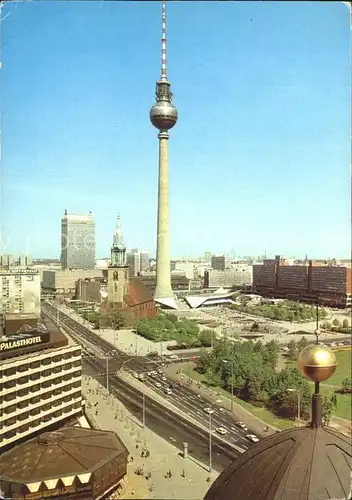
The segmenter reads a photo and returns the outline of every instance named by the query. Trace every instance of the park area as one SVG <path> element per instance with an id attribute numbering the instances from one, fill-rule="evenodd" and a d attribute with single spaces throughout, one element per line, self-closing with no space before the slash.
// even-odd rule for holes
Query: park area
<path id="1" fill-rule="evenodd" d="M 160 314 L 155 318 L 142 318 L 137 321 L 136 330 L 138 335 L 155 342 L 175 341 L 175 344 L 181 348 L 200 347 L 210 347 L 215 337 L 215 332 L 211 329 L 201 329 L 195 320 L 184 318 L 179 318 L 172 314 Z"/>
<path id="2" fill-rule="evenodd" d="M 296 363 L 291 360 L 286 367 L 277 374 L 277 382 L 281 387 L 280 391 L 266 382 L 256 388 L 258 394 L 253 393 L 248 399 L 248 394 L 243 395 L 235 385 L 234 396 L 234 402 L 247 410 L 268 424 L 281 429 L 286 429 L 294 426 L 294 417 L 297 410 L 297 398 L 291 393 L 287 392 L 287 388 L 295 387 L 302 393 L 302 405 L 305 409 L 302 413 L 306 421 L 309 421 L 310 415 L 311 395 L 314 390 L 314 384 L 305 380 L 295 369 Z M 338 364 L 335 374 L 327 381 L 321 384 L 321 392 L 327 407 L 325 414 L 331 411 L 329 418 L 338 417 L 345 420 L 348 427 L 351 418 L 351 393 L 342 394 L 343 381 L 351 380 L 351 349 L 335 351 Z M 187 362 L 180 364 L 175 364 L 168 367 L 168 375 L 176 381 L 183 377 L 183 383 L 187 384 L 191 380 L 206 387 L 212 387 L 216 394 L 224 400 L 222 406 L 229 407 L 230 395 L 229 384 L 219 371 L 215 369 L 216 358 L 212 359 L 214 369 L 199 370 L 200 363 Z M 254 384 L 250 374 L 248 380 L 238 380 L 237 384 L 249 385 Z M 329 404 L 331 397 L 336 398 L 336 404 L 331 410 Z M 259 392 L 264 390 L 268 391 L 266 396 Z M 222 347 L 222 357 L 225 349 Z M 270 402 L 275 401 L 275 406 Z M 204 356 L 210 359 L 208 354 Z M 258 400 L 260 397 L 263 401 Z"/>

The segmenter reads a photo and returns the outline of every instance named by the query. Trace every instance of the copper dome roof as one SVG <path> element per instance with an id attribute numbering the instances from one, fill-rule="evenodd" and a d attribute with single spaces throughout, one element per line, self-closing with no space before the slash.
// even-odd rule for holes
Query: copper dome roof
<path id="1" fill-rule="evenodd" d="M 47 432 L 22 444 L 16 446 L 1 455 L 0 462 L 0 480 L 25 484 L 57 477 L 72 476 L 93 472 L 106 463 L 118 456 L 123 455 L 127 457 L 128 451 L 115 432 L 77 427 L 65 427 L 57 432 Z"/>
<path id="2" fill-rule="evenodd" d="M 304 427 L 281 432 L 267 438 L 247 451 L 237 459 L 218 477 L 205 496 L 205 500 L 310 500 L 349 499 L 351 494 L 351 474 L 352 464 L 351 443 L 349 439 L 327 427 Z"/>

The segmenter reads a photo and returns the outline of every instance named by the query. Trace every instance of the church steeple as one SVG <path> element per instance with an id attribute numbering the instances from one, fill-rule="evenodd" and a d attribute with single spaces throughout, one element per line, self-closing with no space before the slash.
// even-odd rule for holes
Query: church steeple
<path id="1" fill-rule="evenodd" d="M 120 216 L 118 214 L 117 218 L 116 227 L 113 236 L 113 243 L 111 249 L 111 265 L 115 267 L 126 266 L 126 248 L 123 242 L 123 236 L 121 228 Z"/>

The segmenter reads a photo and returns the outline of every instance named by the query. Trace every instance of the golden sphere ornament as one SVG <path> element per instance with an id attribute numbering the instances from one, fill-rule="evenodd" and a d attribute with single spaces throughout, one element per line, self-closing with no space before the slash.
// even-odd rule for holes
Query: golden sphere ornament
<path id="1" fill-rule="evenodd" d="M 298 359 L 298 369 L 305 378 L 315 382 L 321 382 L 326 380 L 333 375 L 337 366 L 337 361 L 334 352 L 326 346 L 318 344 L 314 344 L 306 347 L 300 352 Z"/>

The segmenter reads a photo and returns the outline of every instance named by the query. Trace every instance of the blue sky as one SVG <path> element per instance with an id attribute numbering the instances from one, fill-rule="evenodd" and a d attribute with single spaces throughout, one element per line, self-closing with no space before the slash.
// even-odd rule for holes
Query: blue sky
<path id="1" fill-rule="evenodd" d="M 350 255 L 350 32 L 348 8 L 340 2 L 198 2 L 168 2 L 168 73 L 180 117 L 169 140 L 171 256 L 200 255 L 206 251 L 231 252 L 240 255 L 282 254 L 287 256 L 346 257 Z M 37 257 L 60 257 L 60 220 L 65 208 L 73 212 L 93 212 L 96 221 L 97 257 L 108 256 L 116 214 L 120 213 L 127 247 L 144 247 L 154 254 L 156 237 L 158 134 L 149 121 L 149 110 L 154 101 L 155 82 L 160 72 L 160 2 L 62 2 L 6 3 L 3 9 L 1 89 L 2 131 L 2 213 L 3 251 L 30 253 Z"/>

